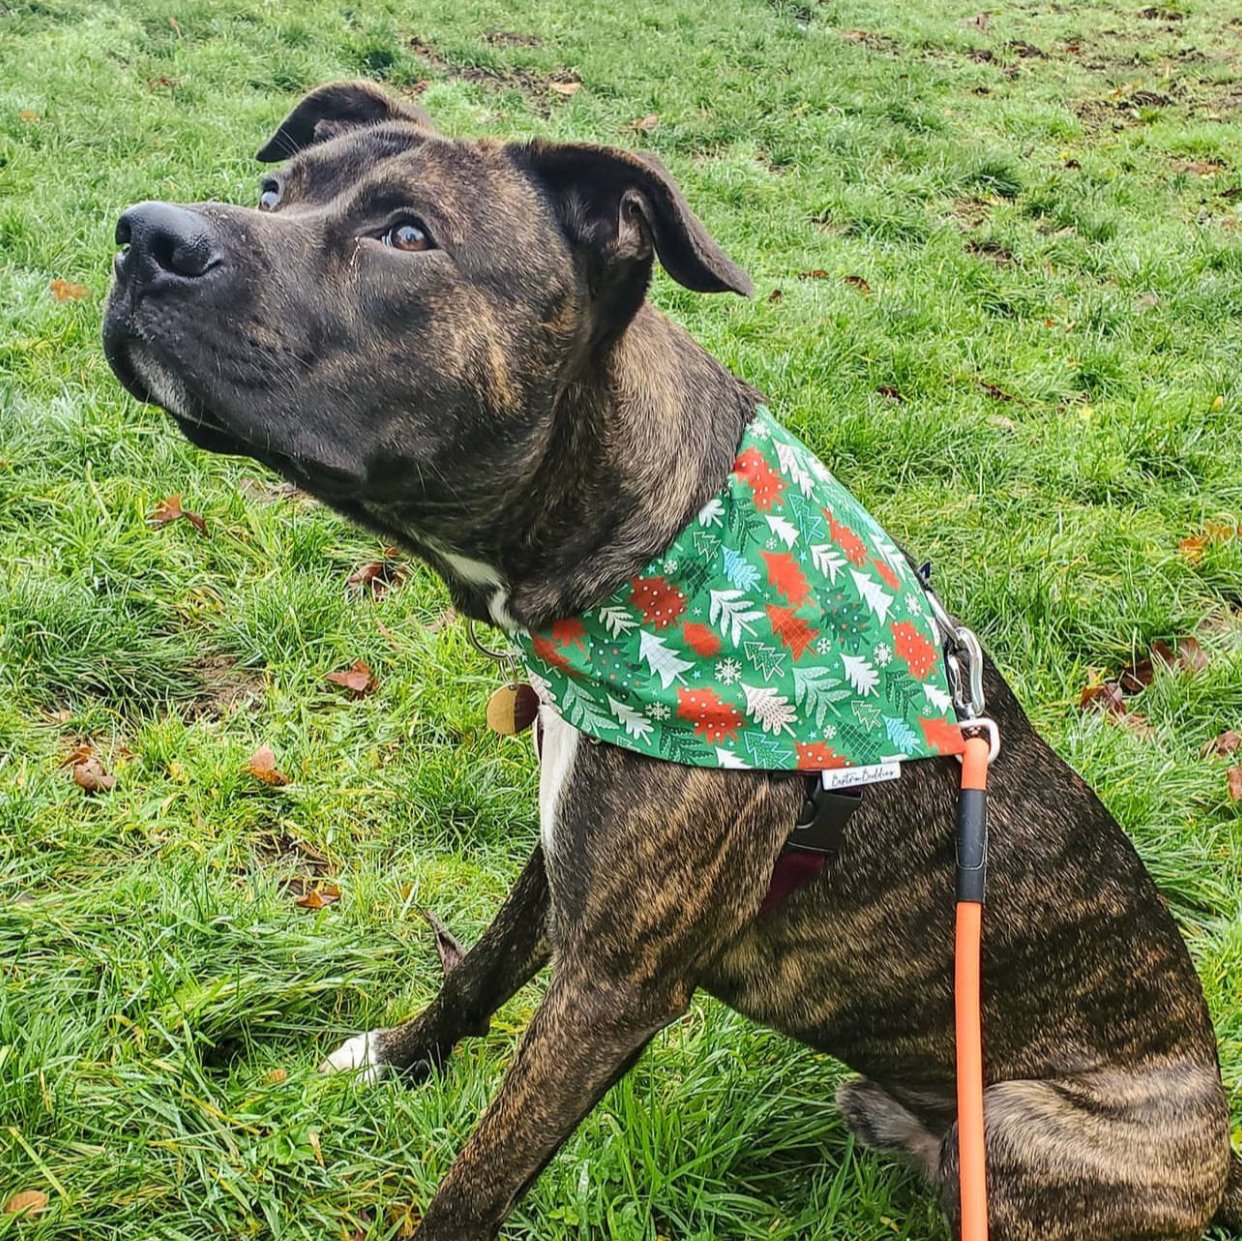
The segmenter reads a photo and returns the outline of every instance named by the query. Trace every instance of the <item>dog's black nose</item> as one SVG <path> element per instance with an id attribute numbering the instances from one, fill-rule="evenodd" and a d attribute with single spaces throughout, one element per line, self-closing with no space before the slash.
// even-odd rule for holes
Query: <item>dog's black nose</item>
<path id="1" fill-rule="evenodd" d="M 149 283 L 163 276 L 199 278 L 219 262 L 209 223 L 201 214 L 173 204 L 147 201 L 132 206 L 122 214 L 117 223 L 115 233 L 116 243 L 123 248 L 117 260 L 118 275 Z"/>

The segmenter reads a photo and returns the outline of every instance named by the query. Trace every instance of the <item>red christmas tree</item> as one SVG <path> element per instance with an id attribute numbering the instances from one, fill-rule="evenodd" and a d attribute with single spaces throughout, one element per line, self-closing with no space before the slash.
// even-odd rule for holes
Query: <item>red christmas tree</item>
<path id="1" fill-rule="evenodd" d="M 767 564 L 769 580 L 775 590 L 795 607 L 800 606 L 808 597 L 810 593 L 809 585 L 792 554 L 788 552 L 763 552 L 762 555 Z"/>
<path id="2" fill-rule="evenodd" d="M 801 659 L 807 648 L 819 635 L 819 631 L 812 628 L 791 609 L 772 604 L 767 606 L 766 611 L 774 634 L 793 654 L 795 659 Z"/>
<path id="3" fill-rule="evenodd" d="M 551 629 L 553 639 L 563 647 L 577 644 L 585 653 L 586 649 L 586 630 L 584 622 L 578 618 L 567 618 L 554 622 Z"/>
<path id="4" fill-rule="evenodd" d="M 939 657 L 938 651 L 918 630 L 911 621 L 904 621 L 890 626 L 894 637 L 896 653 L 907 663 L 911 676 L 920 681 L 927 677 Z"/>
<path id="5" fill-rule="evenodd" d="M 631 581 L 631 604 L 642 612 L 645 623 L 660 631 L 672 625 L 685 610 L 687 601 L 683 593 L 661 576 L 647 578 L 636 578 Z"/>
<path id="6" fill-rule="evenodd" d="M 700 623 L 686 622 L 683 626 L 683 633 L 686 644 L 696 653 L 703 658 L 710 658 L 716 655 L 721 649 L 721 643 L 717 634 L 708 626 Z"/>
<path id="7" fill-rule="evenodd" d="M 779 473 L 773 471 L 761 453 L 753 446 L 736 458 L 733 471 L 751 487 L 756 509 L 765 513 L 783 495 L 786 485 Z"/>
<path id="8" fill-rule="evenodd" d="M 546 637 L 532 633 L 532 649 L 537 658 L 569 673 L 569 662 L 559 647 Z"/>
<path id="9" fill-rule="evenodd" d="M 739 728 L 743 722 L 743 717 L 737 709 L 721 699 L 710 689 L 689 690 L 678 686 L 678 717 L 693 723 L 693 732 L 711 744 L 717 744 L 725 739 L 735 740 Z"/>
<path id="10" fill-rule="evenodd" d="M 854 530 L 836 520 L 830 510 L 824 509 L 824 514 L 828 520 L 832 540 L 839 546 L 846 557 L 855 567 L 861 567 L 866 559 L 866 545 Z"/>
<path id="11" fill-rule="evenodd" d="M 919 722 L 927 745 L 941 755 L 950 755 L 960 753 L 964 750 L 964 740 L 959 729 L 953 722 L 938 718 L 928 718 L 920 717 Z"/>
<path id="12" fill-rule="evenodd" d="M 796 748 L 798 756 L 797 769 L 807 771 L 820 771 L 841 768 L 847 765 L 844 757 L 837 754 L 822 741 L 812 743 L 797 743 Z"/>
<path id="13" fill-rule="evenodd" d="M 889 587 L 895 591 L 900 590 L 900 580 L 889 564 L 877 557 L 872 557 L 871 563 Z"/>

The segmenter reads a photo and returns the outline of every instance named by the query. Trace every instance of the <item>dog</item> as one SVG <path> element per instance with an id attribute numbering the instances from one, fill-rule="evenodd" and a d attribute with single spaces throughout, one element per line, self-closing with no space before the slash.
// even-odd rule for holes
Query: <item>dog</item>
<path id="1" fill-rule="evenodd" d="M 460 613 L 512 631 L 578 615 L 659 554 L 718 490 L 761 398 L 645 300 L 654 261 L 691 291 L 751 293 L 750 279 L 707 232 L 662 164 L 647 155 L 585 144 L 447 140 L 420 110 L 362 82 L 324 85 L 299 102 L 257 156 L 282 166 L 262 182 L 258 207 L 141 203 L 122 214 L 103 339 L 111 369 L 136 399 L 163 407 L 196 446 L 258 459 L 361 525 L 409 548 L 440 573 Z M 936 1191 L 955 1236 L 959 1231 L 951 961 L 956 763 L 914 762 L 898 780 L 869 787 L 833 862 L 775 909 L 758 915 L 805 795 L 805 780 L 783 773 L 686 767 L 584 739 L 544 707 L 539 843 L 493 923 L 417 1018 L 348 1040 L 325 1068 L 426 1077 L 547 963 L 552 978 L 501 1088 L 425 1210 L 420 1241 L 478 1241 L 496 1236 L 510 1210 L 582 1118 L 702 988 L 746 1016 L 842 1060 L 861 1075 L 837 1092 L 845 1122 L 865 1145 L 912 1160 Z M 990 1223 L 995 1241 L 1191 1241 L 1215 1223 L 1242 1227 L 1242 1163 L 1232 1151 L 1214 1033 L 1188 950 L 1131 844 L 1091 790 L 1037 735 L 990 661 L 983 685 L 1005 743 L 991 773 L 992 849 L 984 961 Z"/>

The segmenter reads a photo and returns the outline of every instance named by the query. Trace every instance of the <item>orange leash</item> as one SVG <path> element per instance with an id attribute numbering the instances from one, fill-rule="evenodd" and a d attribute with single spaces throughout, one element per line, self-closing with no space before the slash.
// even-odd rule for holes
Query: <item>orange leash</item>
<path id="1" fill-rule="evenodd" d="M 958 811 L 957 888 L 955 954 L 956 1060 L 961 1222 L 960 1241 L 988 1241 L 986 1149 L 984 1126 L 984 1084 L 981 989 L 981 945 L 987 847 L 986 786 L 990 744 L 984 736 L 968 736 L 962 758 L 961 798 Z"/>

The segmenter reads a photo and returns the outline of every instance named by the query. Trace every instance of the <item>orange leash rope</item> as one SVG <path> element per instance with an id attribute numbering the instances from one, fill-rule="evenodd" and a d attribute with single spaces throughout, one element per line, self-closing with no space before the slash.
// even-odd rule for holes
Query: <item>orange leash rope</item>
<path id="1" fill-rule="evenodd" d="M 990 744 L 984 736 L 968 736 L 962 758 L 961 798 L 958 812 L 956 925 L 955 930 L 955 976 L 957 1115 L 959 1151 L 961 1241 L 988 1241 L 986 1148 L 984 1126 L 984 1085 L 981 989 L 981 945 L 987 846 L 986 787 Z"/>

